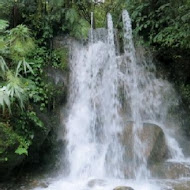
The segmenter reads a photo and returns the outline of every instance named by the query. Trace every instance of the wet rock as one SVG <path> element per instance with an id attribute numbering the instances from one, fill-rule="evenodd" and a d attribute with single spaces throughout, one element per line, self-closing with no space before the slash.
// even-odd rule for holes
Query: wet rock
<path id="1" fill-rule="evenodd" d="M 23 188 L 24 186 L 24 190 L 28 189 L 32 189 L 40 187 L 41 188 L 48 188 L 49 184 L 48 182 L 43 182 L 37 179 L 35 179 L 31 181 L 26 183 L 27 184 L 24 184 Z"/>
<path id="2" fill-rule="evenodd" d="M 163 163 L 162 163 L 154 165 L 151 168 L 150 166 L 151 173 L 152 171 L 152 176 L 157 178 L 164 179 L 177 179 L 183 177 L 190 177 L 190 164 L 184 163 L 167 162 Z"/>
<path id="3" fill-rule="evenodd" d="M 172 188 L 174 189 L 172 190 L 189 190 L 190 188 L 190 182 L 189 181 L 187 182 L 183 181 L 182 183 L 173 184 Z"/>
<path id="4" fill-rule="evenodd" d="M 100 179 L 92 179 L 94 180 L 90 180 L 88 183 L 88 186 L 92 188 L 93 187 L 97 185 L 99 186 L 103 186 L 105 183 L 105 181 Z"/>
<path id="5" fill-rule="evenodd" d="M 73 42 L 74 40 L 75 42 L 74 38 L 72 38 L 68 36 L 65 36 L 62 35 L 54 37 L 53 42 L 53 48 L 56 49 L 65 47 L 69 48 Z"/>
<path id="6" fill-rule="evenodd" d="M 44 182 L 42 182 L 38 185 L 43 188 L 48 188 L 48 184 Z"/>
<path id="7" fill-rule="evenodd" d="M 39 181 L 37 180 L 33 180 L 29 185 L 33 188 L 35 188 L 39 186 Z"/>
<path id="8" fill-rule="evenodd" d="M 113 189 L 114 190 L 135 190 L 133 188 L 125 186 L 120 186 Z"/>
<path id="9" fill-rule="evenodd" d="M 141 135 L 142 139 L 142 140 L 145 144 L 145 154 L 149 165 L 151 165 L 154 163 L 162 162 L 168 158 L 168 150 L 165 139 L 164 133 L 162 129 L 158 126 L 154 124 L 146 123 L 144 123 L 143 126 L 143 131 Z"/>
<path id="10" fill-rule="evenodd" d="M 165 161 L 168 157 L 168 149 L 166 143 L 164 134 L 162 129 L 158 126 L 154 124 L 148 123 L 144 123 L 140 132 L 139 130 L 139 138 L 140 138 L 142 143 L 143 143 L 144 150 L 141 150 L 144 156 L 147 161 L 148 166 Z M 128 121 L 125 128 L 120 136 L 121 143 L 123 144 L 124 148 L 124 155 L 126 166 L 123 167 L 125 171 L 125 176 L 128 177 L 132 177 L 135 175 L 134 172 L 134 167 L 132 162 L 134 155 L 134 149 L 133 128 L 134 124 L 132 121 Z"/>
<path id="11" fill-rule="evenodd" d="M 150 165 L 157 162 L 161 162 L 165 160 L 167 158 L 168 152 L 168 151 L 165 139 L 164 134 L 161 128 L 155 124 L 145 123 L 144 122 L 142 130 L 138 133 L 140 133 L 139 136 L 143 144 L 145 149 L 144 152 L 142 152 Z M 126 127 L 123 132 L 121 136 L 121 140 L 123 145 L 124 145 L 127 158 L 127 160 L 132 160 L 133 156 L 133 151 L 134 153 L 133 146 L 133 136 L 132 132 L 133 128 L 133 121 L 132 123 L 131 121 L 127 123 Z"/>
<path id="12" fill-rule="evenodd" d="M 165 181 L 164 186 L 162 190 L 189 190 L 190 188 L 190 178 L 184 178 L 186 179 L 169 180 Z"/>

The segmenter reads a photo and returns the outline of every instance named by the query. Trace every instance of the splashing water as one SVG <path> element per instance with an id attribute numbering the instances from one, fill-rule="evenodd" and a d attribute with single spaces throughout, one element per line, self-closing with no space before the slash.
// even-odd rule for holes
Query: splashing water
<path id="1" fill-rule="evenodd" d="M 129 186 L 136 190 L 158 190 L 163 189 L 157 185 L 155 181 L 150 180 L 151 176 L 147 166 L 147 159 L 145 155 L 146 143 L 142 140 L 141 135 L 143 128 L 143 123 L 148 121 L 157 124 L 161 127 L 165 134 L 166 141 L 171 154 L 171 158 L 178 160 L 184 158 L 183 152 L 173 134 L 175 133 L 175 127 L 169 129 L 165 127 L 171 122 L 168 118 L 169 109 L 177 103 L 177 99 L 171 85 L 166 81 L 156 78 L 154 72 L 154 67 L 149 58 L 144 57 L 144 53 L 141 54 L 141 51 L 135 52 L 132 36 L 131 21 L 127 11 L 123 11 L 124 41 L 124 53 L 121 57 L 116 56 L 116 47 L 114 41 L 114 29 L 111 15 L 107 14 L 107 21 L 108 29 L 106 32 L 106 39 L 100 40 L 94 36 L 93 28 L 91 28 L 90 42 L 87 46 L 79 43 L 74 43 L 72 49 L 72 54 L 70 62 L 70 80 L 69 99 L 68 103 L 69 107 L 69 111 L 67 120 L 65 124 L 67 132 L 66 136 L 67 144 L 67 155 L 69 171 L 68 176 L 64 178 L 61 176 L 57 179 L 53 180 L 47 189 L 52 190 L 58 190 L 62 189 L 67 190 L 112 190 L 118 186 Z M 132 162 L 127 163 L 125 156 L 125 148 L 121 141 L 121 137 L 126 124 L 125 119 L 133 121 L 132 138 Z M 126 170 L 134 172 L 128 174 L 128 180 L 126 180 Z M 123 93 L 123 98 L 121 98 L 121 90 Z"/>

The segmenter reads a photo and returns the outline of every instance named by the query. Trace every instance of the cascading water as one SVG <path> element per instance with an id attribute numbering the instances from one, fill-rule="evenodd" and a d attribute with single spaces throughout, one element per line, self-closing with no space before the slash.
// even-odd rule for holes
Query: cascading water
<path id="1" fill-rule="evenodd" d="M 148 121 L 149 122 L 158 124 L 164 132 L 167 143 L 172 159 L 176 161 L 180 161 L 184 160 L 184 156 L 182 150 L 179 145 L 177 141 L 174 137 L 176 127 L 181 124 L 178 122 L 176 124 L 173 118 L 169 118 L 170 110 L 174 107 L 179 103 L 177 96 L 172 86 L 168 82 L 156 77 L 154 72 L 155 68 L 152 62 L 148 62 L 146 58 L 142 55 L 136 56 L 134 45 L 133 46 L 131 21 L 127 11 L 123 11 L 124 37 L 124 64 L 126 69 L 123 74 L 125 93 L 126 102 L 130 102 L 131 116 L 132 121 L 133 119 L 133 136 L 134 150 L 133 148 L 134 156 L 134 163 L 135 175 L 137 179 L 146 179 L 150 177 L 150 174 L 147 168 L 147 161 L 145 156 L 146 152 L 146 142 L 143 142 L 141 137 L 143 128 L 143 123 Z M 172 128 L 166 128 L 167 125 L 175 126 Z M 135 60 L 138 56 L 139 61 Z"/>
<path id="2" fill-rule="evenodd" d="M 133 147 L 134 156 L 133 165 L 135 173 L 135 177 L 139 179 L 143 177 L 143 178 L 147 178 L 148 176 L 147 165 L 146 161 L 147 161 L 144 155 L 145 153 L 145 147 L 144 143 L 141 139 L 140 137 L 143 126 L 143 124 L 140 112 L 140 95 L 138 83 L 138 67 L 136 61 L 135 49 L 134 46 L 132 38 L 132 30 L 131 21 L 127 11 L 123 11 L 122 18 L 123 16 L 124 34 L 124 56 L 125 62 L 124 60 L 126 71 L 125 69 L 123 78 L 127 78 L 124 84 L 125 86 L 125 95 L 127 99 L 126 101 L 130 101 L 131 112 L 131 116 L 133 123 L 133 143 L 134 149 Z"/>
<path id="3" fill-rule="evenodd" d="M 114 29 L 111 15 L 107 14 L 107 23 L 108 29 L 104 35 L 94 35 L 93 27 L 91 28 L 90 41 L 88 45 L 84 45 L 75 42 L 72 47 L 72 54 L 70 62 L 70 84 L 68 105 L 69 109 L 67 121 L 65 123 L 66 128 L 67 154 L 68 166 L 69 170 L 66 177 L 60 177 L 53 182 L 47 189 L 52 190 L 91 190 L 112 190 L 117 186 L 129 186 L 137 190 L 160 190 L 161 188 L 154 184 L 157 182 L 150 181 L 151 175 L 148 168 L 148 161 L 146 156 L 147 142 L 142 138 L 143 130 L 143 123 L 148 122 L 158 124 L 164 132 L 172 159 L 181 159 L 184 157 L 182 151 L 174 137 L 175 127 L 169 129 L 164 126 L 172 123 L 168 116 L 170 107 L 175 105 L 178 102 L 173 89 L 169 83 L 161 79 L 155 77 L 153 64 L 142 54 L 136 52 L 133 44 L 132 35 L 131 22 L 127 11 L 123 11 L 124 41 L 124 55 L 116 56 L 116 50 L 114 40 Z M 129 121 L 132 122 L 132 141 L 130 147 L 126 146 L 122 142 L 123 135 L 126 125 Z M 98 36 L 106 36 L 106 39 L 98 39 Z M 130 149 L 129 154 L 125 155 L 126 149 Z"/>
<path id="4" fill-rule="evenodd" d="M 141 132 L 143 126 L 142 122 L 149 121 L 153 123 L 159 123 L 162 127 L 165 133 L 169 148 L 173 158 L 179 159 L 179 158 L 183 159 L 184 157 L 182 151 L 177 142 L 171 135 L 171 128 L 169 132 L 165 127 L 168 123 L 167 119 L 169 113 L 169 109 L 173 106 L 174 108 L 178 103 L 178 99 L 175 94 L 175 92 L 171 85 L 166 81 L 156 78 L 154 72 L 150 72 L 151 69 L 155 69 L 151 62 L 147 65 L 146 57 L 141 57 L 140 65 L 137 63 L 135 49 L 133 44 L 132 35 L 132 30 L 131 21 L 129 15 L 127 11 L 123 11 L 124 35 L 124 43 L 125 59 L 128 61 L 125 61 L 127 70 L 124 77 L 126 77 L 126 98 L 131 100 L 130 104 L 131 104 L 132 119 L 134 122 L 134 127 L 133 131 L 134 139 L 134 151 L 137 156 L 137 160 L 140 159 L 141 166 L 143 171 L 139 173 L 146 177 L 145 172 L 146 161 L 143 157 L 143 154 L 145 146 L 140 139 L 139 135 Z M 149 69 L 146 69 L 147 66 Z"/>
<path id="5" fill-rule="evenodd" d="M 119 107 L 120 107 L 118 99 L 118 80 L 117 82 L 118 69 L 116 60 L 113 31 L 113 24 L 111 19 L 111 15 L 108 15 L 108 42 L 107 44 L 100 42 L 93 44 L 86 48 L 77 47 L 74 51 L 71 65 L 73 81 L 70 100 L 71 104 L 70 112 L 67 124 L 66 123 L 67 129 L 68 152 L 70 164 L 70 175 L 77 177 L 77 176 L 84 177 L 90 176 L 95 177 L 104 177 L 107 173 L 116 177 L 121 177 L 120 167 L 122 154 L 122 149 L 118 141 L 117 133 L 120 131 L 120 119 L 118 113 Z"/>

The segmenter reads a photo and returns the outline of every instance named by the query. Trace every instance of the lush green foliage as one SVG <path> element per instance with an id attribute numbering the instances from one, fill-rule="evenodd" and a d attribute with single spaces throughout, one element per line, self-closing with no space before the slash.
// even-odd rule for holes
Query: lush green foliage
<path id="1" fill-rule="evenodd" d="M 190 3 L 188 0 L 180 1 L 173 1 L 171 0 L 166 2 L 162 1 L 145 1 L 141 2 L 137 1 L 131 1 L 129 3 L 129 8 L 131 12 L 131 16 L 134 24 L 135 33 L 139 35 L 143 35 L 144 39 L 148 41 L 153 45 L 160 46 L 160 48 L 181 48 L 186 49 L 190 48 L 190 44 L 188 42 L 190 39 L 190 24 L 189 26 L 190 18 Z"/>
<path id="2" fill-rule="evenodd" d="M 36 2 L 32 1 L 25 1 L 22 6 L 20 4 L 20 9 L 22 12 L 24 22 L 34 29 L 35 34 L 37 37 L 41 37 L 41 40 L 46 41 L 46 43 L 50 43 L 49 40 L 54 36 L 59 33 L 63 33 L 68 34 L 77 38 L 82 38 L 80 37 L 86 38 L 88 33 L 88 30 L 90 26 L 89 24 L 89 20 L 86 20 L 85 15 L 89 13 L 80 14 L 84 12 L 78 11 L 81 7 L 85 9 L 84 5 L 86 1 L 75 1 L 77 2 L 73 1 L 55 0 L 57 1 L 51 0 L 48 1 L 44 0 L 40 0 Z"/>
<path id="3" fill-rule="evenodd" d="M 8 148 L 14 147 L 15 152 L 21 154 L 21 150 L 22 152 L 22 153 L 27 155 L 28 153 L 28 151 L 27 150 L 30 144 L 30 142 L 21 136 L 14 132 L 12 128 L 11 128 L 9 124 L 1 123 L 0 121 L 0 128 L 1 132 L 0 136 L 0 156 L 2 155 L 1 154 L 6 155 L 10 155 L 6 152 Z M 7 157 L 0 157 L 0 160 L 1 161 L 2 161 L 1 159 L 5 159 L 3 160 L 8 161 L 9 158 Z"/>
<path id="4" fill-rule="evenodd" d="M 1 45 L 0 50 L 0 122 L 3 122 L 2 126 L 6 126 L 3 123 L 8 123 L 10 130 L 14 132 L 20 138 L 20 142 L 15 140 L 15 144 L 19 143 L 15 153 L 20 155 L 23 154 L 28 154 L 28 149 L 32 142 L 37 128 L 43 128 L 44 125 L 37 115 L 32 105 L 36 103 L 41 111 L 46 111 L 52 102 L 53 90 L 52 85 L 46 82 L 46 79 L 44 67 L 50 65 L 57 68 L 66 69 L 67 65 L 67 60 L 68 54 L 66 49 L 58 50 L 53 52 L 44 47 L 38 47 L 35 40 L 31 36 L 30 30 L 24 25 L 19 25 L 13 29 L 7 30 L 8 22 L 1 19 L 0 38 Z"/>
<path id="5" fill-rule="evenodd" d="M 11 112 L 10 105 L 11 104 L 18 102 L 21 109 L 24 107 L 24 102 L 27 98 L 28 88 L 28 83 L 26 83 L 26 78 L 23 77 L 27 75 L 30 71 L 33 75 L 33 71 L 30 65 L 26 60 L 27 56 L 34 48 L 34 40 L 30 37 L 30 33 L 27 27 L 23 25 L 18 25 L 17 27 L 10 30 L 4 30 L 7 26 L 7 22 L 2 20 L 3 23 L 1 32 L 2 34 L 0 37 L 3 45 L 0 51 L 0 55 L 1 65 L 0 76 L 2 80 L 0 84 L 0 90 L 2 97 L 0 103 L 4 111 L 6 105 Z"/>

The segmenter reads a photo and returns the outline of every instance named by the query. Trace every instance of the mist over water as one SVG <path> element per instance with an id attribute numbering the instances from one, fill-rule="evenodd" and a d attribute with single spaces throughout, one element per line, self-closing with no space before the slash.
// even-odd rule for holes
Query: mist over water
<path id="1" fill-rule="evenodd" d="M 131 21 L 127 10 L 122 13 L 124 32 L 124 54 L 116 56 L 115 34 L 111 15 L 107 14 L 107 20 L 108 30 L 102 30 L 103 34 L 98 34 L 91 28 L 91 37 L 87 46 L 77 42 L 72 45 L 72 53 L 70 61 L 70 78 L 68 108 L 68 118 L 64 124 L 67 132 L 65 138 L 67 142 L 66 153 L 68 164 L 68 170 L 67 177 L 60 176 L 56 179 L 54 179 L 47 189 L 52 190 L 58 190 L 62 189 L 67 190 L 112 190 L 118 186 L 129 186 L 137 190 L 162 190 L 161 186 L 151 179 L 151 173 L 148 167 L 146 153 L 147 145 L 141 136 L 143 129 L 143 123 L 147 122 L 159 125 L 162 129 L 165 135 L 166 142 L 170 153 L 170 158 L 176 161 L 183 160 L 184 156 L 181 148 L 175 137 L 176 123 L 169 117 L 170 109 L 178 104 L 178 100 L 172 85 L 168 82 L 160 78 L 156 78 L 154 70 L 155 70 L 152 60 L 145 56 L 143 51 L 136 52 L 133 43 Z M 121 137 L 129 121 L 133 123 L 131 143 L 130 161 L 129 163 L 125 153 L 126 147 L 121 141 Z"/>

